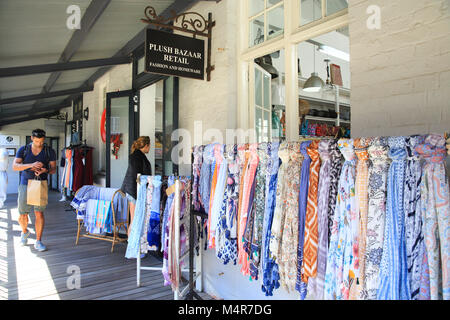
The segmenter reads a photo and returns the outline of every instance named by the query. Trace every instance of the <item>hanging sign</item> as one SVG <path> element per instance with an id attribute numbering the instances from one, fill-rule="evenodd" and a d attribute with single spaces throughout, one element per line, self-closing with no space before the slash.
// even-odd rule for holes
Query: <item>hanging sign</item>
<path id="1" fill-rule="evenodd" d="M 147 29 L 145 49 L 145 72 L 174 76 L 198 79 L 204 80 L 204 40 L 184 36 L 151 29 Z"/>

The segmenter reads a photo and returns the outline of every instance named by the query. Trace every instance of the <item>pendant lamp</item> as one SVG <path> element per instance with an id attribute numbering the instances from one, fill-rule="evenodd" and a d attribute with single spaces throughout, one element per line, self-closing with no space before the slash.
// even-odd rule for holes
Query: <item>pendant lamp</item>
<path id="1" fill-rule="evenodd" d="M 311 75 L 307 80 L 304 85 L 303 90 L 307 92 L 318 92 L 323 88 L 324 84 L 323 80 L 319 77 L 317 72 L 314 71 Z M 313 48 L 314 62 L 314 69 L 315 71 L 315 49 L 314 50 Z M 315 45 L 314 44 L 314 49 L 315 47 Z"/>

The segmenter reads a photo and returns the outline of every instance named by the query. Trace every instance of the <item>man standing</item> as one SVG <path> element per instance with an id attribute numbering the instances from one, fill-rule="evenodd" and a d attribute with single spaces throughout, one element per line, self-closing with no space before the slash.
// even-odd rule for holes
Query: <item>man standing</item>
<path id="1" fill-rule="evenodd" d="M 35 249 L 39 251 L 45 251 L 47 248 L 41 241 L 44 225 L 44 213 L 45 207 L 32 206 L 27 204 L 27 190 L 28 180 L 39 176 L 41 180 L 47 180 L 47 174 L 54 174 L 56 171 L 56 154 L 54 150 L 44 144 L 45 136 L 45 131 L 41 129 L 34 129 L 31 137 L 32 143 L 21 147 L 17 153 L 13 165 L 13 170 L 17 171 L 21 171 L 18 193 L 18 207 L 20 215 L 19 219 L 19 223 L 22 229 L 21 238 L 22 245 L 27 245 L 27 239 L 30 234 L 27 228 L 28 222 L 28 215 L 33 207 L 36 219 L 35 224 L 36 238 Z"/>
<path id="2" fill-rule="evenodd" d="M 8 153 L 6 149 L 4 148 L 0 148 L 0 208 L 2 208 L 6 199 L 7 193 L 8 175 L 7 177 L 8 163 Z"/>

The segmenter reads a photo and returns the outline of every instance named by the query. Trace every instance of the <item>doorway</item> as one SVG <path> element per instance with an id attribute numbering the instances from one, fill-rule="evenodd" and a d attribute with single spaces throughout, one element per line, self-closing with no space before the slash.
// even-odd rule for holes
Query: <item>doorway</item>
<path id="1" fill-rule="evenodd" d="M 128 159 L 133 141 L 137 139 L 139 130 L 138 105 L 133 101 L 138 99 L 131 89 L 126 91 L 107 93 L 106 100 L 106 141 L 105 145 L 106 165 L 106 187 L 115 188 L 120 188 L 128 166 Z"/>

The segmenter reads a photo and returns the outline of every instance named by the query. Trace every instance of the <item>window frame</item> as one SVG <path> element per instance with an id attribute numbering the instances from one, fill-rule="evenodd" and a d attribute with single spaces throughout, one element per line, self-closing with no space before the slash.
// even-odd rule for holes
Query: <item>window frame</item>
<path id="1" fill-rule="evenodd" d="M 299 139 L 299 125 L 298 98 L 299 94 L 298 81 L 298 64 L 297 60 L 299 43 L 318 36 L 349 25 L 349 19 L 348 8 L 339 11 L 326 17 L 326 0 L 322 0 L 322 18 L 300 26 L 300 0 L 292 1 L 283 1 L 276 5 L 284 4 L 284 30 L 283 34 L 249 48 L 249 27 L 251 19 L 261 14 L 261 12 L 251 17 L 248 16 L 249 0 L 239 2 L 238 15 L 240 29 L 237 47 L 237 56 L 238 109 L 237 122 L 239 128 L 244 130 L 255 129 L 255 115 L 252 109 L 250 92 L 254 92 L 254 84 L 251 80 L 251 74 L 252 62 L 257 58 L 284 49 L 285 59 L 285 72 L 284 76 L 286 111 L 286 141 L 295 141 Z"/>

